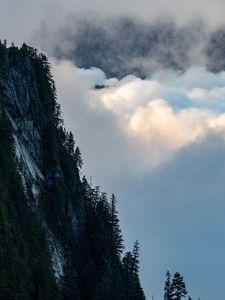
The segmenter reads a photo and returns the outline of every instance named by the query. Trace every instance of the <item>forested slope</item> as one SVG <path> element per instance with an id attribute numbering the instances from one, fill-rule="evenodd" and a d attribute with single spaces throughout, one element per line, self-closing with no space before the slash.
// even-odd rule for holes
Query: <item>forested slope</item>
<path id="1" fill-rule="evenodd" d="M 0 43 L 0 300 L 21 300 L 36 299 L 40 300 L 75 299 L 145 299 L 139 279 L 139 244 L 135 242 L 133 251 L 123 254 L 123 240 L 116 208 L 116 199 L 114 195 L 109 197 L 97 187 L 92 187 L 85 178 L 80 178 L 80 171 L 83 162 L 80 151 L 76 144 L 72 133 L 66 131 L 61 116 L 60 107 L 57 101 L 55 85 L 51 73 L 51 68 L 46 56 L 29 47 L 24 44 L 20 49 L 14 46 L 7 48 L 6 43 Z"/>

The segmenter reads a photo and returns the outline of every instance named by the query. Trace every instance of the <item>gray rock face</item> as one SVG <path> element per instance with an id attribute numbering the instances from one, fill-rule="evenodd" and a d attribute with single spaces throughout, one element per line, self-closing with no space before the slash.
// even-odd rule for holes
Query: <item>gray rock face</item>
<path id="1" fill-rule="evenodd" d="M 33 208 L 37 213 L 41 219 L 46 234 L 46 238 L 51 256 L 52 266 L 53 271 L 57 284 L 60 280 L 63 275 L 64 265 L 66 260 L 64 253 L 64 246 L 59 235 L 57 235 L 50 229 L 44 213 L 39 206 L 40 194 L 52 180 L 49 176 L 44 175 L 44 138 L 45 128 L 50 114 L 44 105 L 43 100 L 40 95 L 40 87 L 35 76 L 34 68 L 30 59 L 26 58 L 22 58 L 15 56 L 12 60 L 7 54 L 4 60 L 4 64 L 3 69 L 8 71 L 0 72 L 0 96 L 3 101 L 5 113 L 11 122 L 15 144 L 15 151 L 19 164 L 20 173 L 26 193 L 29 187 L 31 191 L 35 202 L 31 204 Z M 77 235 L 81 229 L 84 218 L 84 209 L 82 205 L 79 205 L 79 217 L 78 219 L 76 209 L 70 200 L 69 205 L 68 218 L 70 221 L 73 234 Z M 64 180 L 64 175 L 60 166 L 55 168 L 55 172 L 54 177 L 62 181 Z M 2 109 L 0 106 L 0 118 L 2 113 Z"/>
<path id="2" fill-rule="evenodd" d="M 36 109 L 38 114 L 38 104 L 42 101 L 39 99 L 37 86 L 35 86 L 35 82 L 30 74 L 32 74 L 32 67 L 29 60 L 25 60 L 26 64 L 21 67 L 22 73 L 12 67 L 9 70 L 5 78 L 0 78 L 0 86 L 3 92 L 3 97 L 7 110 L 9 117 L 15 131 L 15 134 L 18 139 L 23 145 L 33 160 L 36 162 L 40 169 L 42 168 L 43 159 L 42 154 L 42 146 L 41 129 L 38 125 L 34 123 L 34 116 L 33 114 Z"/>

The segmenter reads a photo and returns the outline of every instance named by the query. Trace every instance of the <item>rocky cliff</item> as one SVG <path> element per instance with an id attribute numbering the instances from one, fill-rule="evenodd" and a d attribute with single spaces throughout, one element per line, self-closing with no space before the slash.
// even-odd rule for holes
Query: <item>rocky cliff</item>
<path id="1" fill-rule="evenodd" d="M 25 45 L 20 49 L 14 46 L 7 48 L 5 44 L 0 43 L 0 242 L 0 299 L 69 299 L 145 299 L 138 276 L 138 243 L 135 243 L 133 252 L 128 252 L 122 257 L 123 243 L 116 206 L 116 200 L 113 195 L 110 199 L 98 188 L 91 187 L 85 178 L 80 179 L 80 169 L 82 165 L 82 159 L 79 148 L 75 145 L 73 134 L 66 131 L 61 118 L 60 108 L 56 100 L 56 91 L 54 81 L 51 74 L 51 68 L 45 55 L 39 54 L 36 50 Z"/>

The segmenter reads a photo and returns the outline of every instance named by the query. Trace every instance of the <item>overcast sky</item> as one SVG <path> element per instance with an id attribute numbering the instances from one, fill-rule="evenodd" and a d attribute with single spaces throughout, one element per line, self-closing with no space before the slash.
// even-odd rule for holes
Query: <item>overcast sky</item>
<path id="1" fill-rule="evenodd" d="M 121 223 L 127 247 L 132 247 L 132 242 L 139 238 L 141 245 L 141 277 L 148 300 L 154 294 L 156 300 L 162 298 L 165 276 L 167 269 L 181 272 L 187 283 L 187 287 L 194 300 L 200 297 L 205 300 L 223 299 L 225 292 L 224 278 L 225 262 L 224 258 L 225 248 L 224 230 L 225 226 L 225 197 L 225 73 L 213 74 L 195 65 L 182 74 L 177 74 L 169 70 L 160 72 L 145 80 L 131 76 L 121 79 L 108 79 L 100 69 L 87 70 L 79 69 L 70 61 L 59 61 L 51 57 L 58 93 L 66 124 L 74 133 L 84 157 L 84 174 L 93 177 L 94 184 L 99 185 L 108 192 L 114 192 L 118 197 Z M 69 15 L 97 18 L 122 15 L 151 22 L 169 17 L 179 23 L 187 23 L 200 18 L 210 27 L 222 26 L 224 20 L 225 2 L 221 0 L 210 1 L 204 0 L 187 1 L 175 0 L 170 1 L 154 0 L 125 1 L 31 0 L 0 0 L 0 37 L 21 44 L 24 40 L 38 46 L 40 37 L 38 33 L 44 22 L 48 26 L 59 30 Z M 108 85 L 107 89 L 95 91 L 92 88 L 95 83 Z M 49 51 L 42 43 L 42 50 Z M 50 43 L 53 38 L 49 36 Z"/>
<path id="2" fill-rule="evenodd" d="M 28 40 L 34 32 L 40 25 L 42 20 L 47 21 L 57 28 L 61 22 L 63 22 L 65 15 L 71 14 L 75 14 L 79 16 L 84 15 L 88 16 L 93 15 L 97 17 L 104 17 L 124 15 L 128 16 L 137 17 L 142 20 L 153 21 L 157 19 L 163 20 L 166 16 L 180 23 L 190 22 L 196 19 L 201 19 L 211 26 L 218 26 L 224 23 L 224 16 L 225 2 L 222 0 L 192 0 L 188 1 L 182 0 L 132 0 L 116 0 L 112 1 L 100 0 L 38 0 L 0 0 L 1 9 L 0 12 L 0 30 L 1 36 L 19 43 L 22 40 Z"/>

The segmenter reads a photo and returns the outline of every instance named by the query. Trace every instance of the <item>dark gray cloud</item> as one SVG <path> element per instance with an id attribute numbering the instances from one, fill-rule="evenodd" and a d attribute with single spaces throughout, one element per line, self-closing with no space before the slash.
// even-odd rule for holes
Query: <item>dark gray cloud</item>
<path id="1" fill-rule="evenodd" d="M 141 76 L 146 76 L 159 69 L 171 68 L 181 70 L 185 70 L 188 66 L 199 64 L 205 65 L 207 58 L 207 48 L 209 43 L 209 39 L 201 22 L 197 22 L 183 27 L 179 27 L 172 21 L 157 22 L 152 24 L 129 18 L 99 19 L 77 19 L 76 16 L 70 16 L 60 28 L 56 27 L 52 28 L 47 22 L 35 37 L 41 48 L 45 49 L 51 54 L 58 58 L 66 58 L 74 61 L 77 66 L 86 68 L 93 67 L 99 67 L 110 76 L 122 77 L 132 73 Z M 216 62 L 218 63 L 218 54 Z"/>
<path id="2" fill-rule="evenodd" d="M 55 1 L 48 0 L 34 1 L 23 0 L 19 2 L 12 0 L 1 2 L 0 21 L 0 36 L 14 42 L 20 44 L 25 41 L 52 56 L 73 60 L 77 66 L 86 68 L 93 67 L 99 67 L 110 76 L 116 76 L 121 78 L 131 73 L 140 76 L 147 76 L 160 69 L 170 68 L 184 70 L 193 65 L 201 65 L 215 71 L 222 71 L 225 67 L 224 44 L 225 29 L 224 24 L 220 18 L 220 13 L 223 9 L 224 4 L 218 0 L 213 3 L 204 0 L 204 10 L 202 0 L 195 1 L 194 5 L 190 2 L 181 2 L 177 0 L 167 1 L 137 1 L 110 2 L 96 0 L 89 3 L 77 0 Z M 216 14 L 215 22 L 211 21 Z"/>
<path id="3" fill-rule="evenodd" d="M 64 1 L 56 0 L 45 0 L 35 1 L 21 0 L 20 2 L 13 0 L 2 0 L 0 14 L 0 36 L 19 44 L 25 41 L 45 51 L 49 54 L 74 60 L 77 65 L 101 67 L 107 73 L 116 73 L 122 76 L 131 72 L 140 71 L 145 74 L 160 67 L 177 67 L 183 69 L 192 64 L 204 64 L 208 49 L 205 49 L 209 38 L 209 31 L 224 25 L 223 10 L 225 4 L 218 0 L 213 2 L 200 0 L 186 2 L 175 0 L 168 1 L 144 0 L 131 2 L 126 0 L 109 2 L 97 0 L 91 1 L 68 0 Z M 219 66 L 224 68 L 223 47 L 223 30 L 218 37 L 217 31 L 213 38 L 213 44 L 209 51 L 212 58 L 212 68 L 218 61 L 218 56 L 221 61 Z M 215 41 L 219 50 L 215 51 Z"/>
<path id="4" fill-rule="evenodd" d="M 164 19 L 151 22 L 128 16 L 118 17 L 93 17 L 93 14 L 87 18 L 81 15 L 70 14 L 58 22 L 54 22 L 54 18 L 47 18 L 33 36 L 32 42 L 51 55 L 60 59 L 65 58 L 71 60 L 79 67 L 87 68 L 94 67 L 99 67 L 109 76 L 115 76 L 121 78 L 129 74 L 134 74 L 141 77 L 149 76 L 156 71 L 163 69 L 171 69 L 183 71 L 189 67 L 195 65 L 201 65 L 212 71 L 218 72 L 225 69 L 225 51 L 224 47 L 225 35 L 225 26 L 215 29 L 210 28 L 206 21 L 196 20 L 186 24 L 178 25 L 174 19 Z"/>

